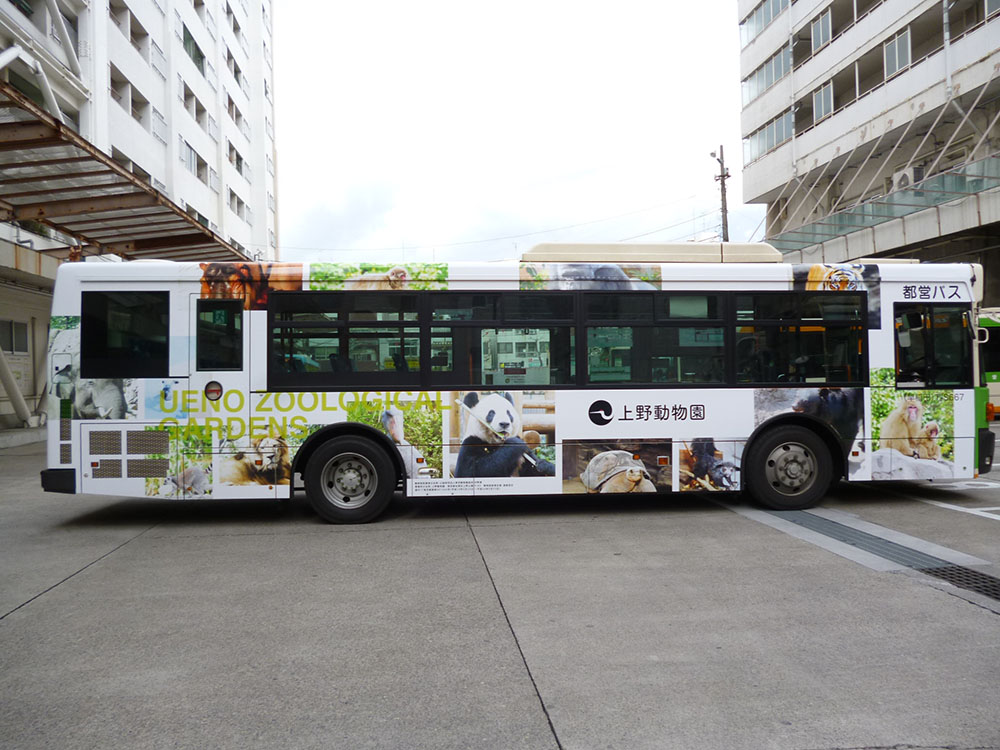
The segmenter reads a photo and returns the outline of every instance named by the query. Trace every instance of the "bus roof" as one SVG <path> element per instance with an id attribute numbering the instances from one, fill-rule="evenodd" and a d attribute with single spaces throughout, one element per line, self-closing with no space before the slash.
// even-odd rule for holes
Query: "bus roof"
<path id="1" fill-rule="evenodd" d="M 541 262 L 605 262 L 702 263 L 731 262 L 749 263 L 780 263 L 783 259 L 782 253 L 767 243 L 704 243 L 638 244 L 612 243 L 606 244 L 542 243 L 523 254 L 522 261 Z"/>

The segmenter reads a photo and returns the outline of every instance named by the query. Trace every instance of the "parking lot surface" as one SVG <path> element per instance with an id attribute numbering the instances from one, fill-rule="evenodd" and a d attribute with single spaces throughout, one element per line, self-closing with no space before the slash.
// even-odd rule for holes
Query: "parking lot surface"
<path id="1" fill-rule="evenodd" d="M 1000 601 L 894 561 L 889 544 L 983 576 L 1000 576 L 1000 482 L 992 479 L 946 484 L 839 485 L 823 506 L 807 516 L 763 513 L 738 498 L 593 496 L 558 499 L 396 501 L 384 520 L 359 527 L 320 523 L 302 499 L 284 506 L 260 502 L 135 500 L 42 493 L 37 476 L 45 461 L 41 443 L 0 450 L 0 746 L 14 748 L 676 748 L 781 748 L 1000 748 Z"/>

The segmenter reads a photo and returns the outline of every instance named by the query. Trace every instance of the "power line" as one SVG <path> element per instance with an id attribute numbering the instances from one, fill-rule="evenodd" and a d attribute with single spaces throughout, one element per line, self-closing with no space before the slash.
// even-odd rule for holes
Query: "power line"
<path id="1" fill-rule="evenodd" d="M 676 228 L 688 223 L 714 214 L 715 210 L 712 210 L 707 212 L 690 218 L 675 224 L 663 227 L 647 232 L 629 237 L 623 238 L 618 241 L 624 242 L 658 233 L 670 229 Z"/>
<path id="2" fill-rule="evenodd" d="M 659 204 L 605 218 L 547 229 L 534 231 L 515 235 L 508 235 L 484 239 L 447 243 L 436 243 L 420 245 L 406 246 L 405 250 L 434 249 L 456 247 L 517 239 L 587 226 L 615 220 L 669 206 L 696 197 L 693 195 L 672 203 Z M 400 250 L 399 246 L 375 248 L 337 248 L 282 245 L 281 250 L 296 250 L 338 252 L 375 252 Z M 707 214 L 693 218 L 701 218 Z"/>

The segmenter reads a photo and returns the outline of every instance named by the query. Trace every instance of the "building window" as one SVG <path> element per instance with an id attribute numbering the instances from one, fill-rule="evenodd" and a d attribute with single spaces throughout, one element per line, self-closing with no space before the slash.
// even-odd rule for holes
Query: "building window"
<path id="1" fill-rule="evenodd" d="M 833 91 L 832 80 L 813 93 L 813 121 L 817 122 L 833 113 Z"/>
<path id="2" fill-rule="evenodd" d="M 1000 12 L 1000 0 L 986 0 L 986 15 L 989 16 L 995 13 Z"/>
<path id="3" fill-rule="evenodd" d="M 792 110 L 788 110 L 745 138 L 743 143 L 744 149 L 744 165 L 749 164 L 782 144 L 791 138 L 793 133 L 794 122 Z"/>
<path id="4" fill-rule="evenodd" d="M 181 159 L 184 163 L 186 169 L 208 186 L 209 181 L 209 170 L 207 162 L 186 141 L 182 141 Z"/>
<path id="5" fill-rule="evenodd" d="M 183 44 L 185 51 L 189 56 L 203 76 L 205 73 L 205 56 L 201 49 L 195 41 L 186 25 L 183 25 Z"/>
<path id="6" fill-rule="evenodd" d="M 910 62 L 910 40 L 909 29 L 907 28 L 884 45 L 884 55 L 885 77 L 887 79 L 909 66 Z"/>
<path id="7" fill-rule="evenodd" d="M 28 327 L 27 323 L 8 320 L 0 320 L 0 349 L 9 354 L 28 354 Z"/>
<path id="8" fill-rule="evenodd" d="M 831 41 L 832 35 L 832 10 L 829 8 L 811 23 L 812 52 L 814 53 Z"/>
<path id="9" fill-rule="evenodd" d="M 763 65 L 742 82 L 743 104 L 746 105 L 788 74 L 792 67 L 792 53 L 790 45 L 786 45 Z"/>
<path id="10" fill-rule="evenodd" d="M 744 47 L 764 30 L 789 4 L 789 0 L 763 0 L 740 24 L 741 43 Z"/>

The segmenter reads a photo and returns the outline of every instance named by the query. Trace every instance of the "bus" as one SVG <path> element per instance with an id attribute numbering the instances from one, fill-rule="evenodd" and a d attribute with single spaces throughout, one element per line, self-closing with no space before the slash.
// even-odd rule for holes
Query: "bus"
<path id="1" fill-rule="evenodd" d="M 1000 406 L 1000 308 L 993 307 L 979 309 L 979 326 L 986 329 L 985 334 L 989 337 L 980 344 L 980 361 L 983 381 L 988 389 L 989 401 L 995 407 Z M 994 419 L 1000 417 L 994 408 Z"/>
<path id="2" fill-rule="evenodd" d="M 875 262 L 786 264 L 770 245 L 710 245 L 541 245 L 512 261 L 480 263 L 177 262 L 67 263 L 57 274 L 50 328 L 47 467 L 40 478 L 45 491 L 151 498 L 288 500 L 301 488 L 318 515 L 330 522 L 367 522 L 381 515 L 398 489 L 408 498 L 648 493 L 662 495 L 744 491 L 766 509 L 803 509 L 819 503 L 835 481 L 950 480 L 975 477 L 991 469 L 994 441 L 986 419 L 987 391 L 979 379 L 979 306 L 984 285 L 979 265 Z"/>

